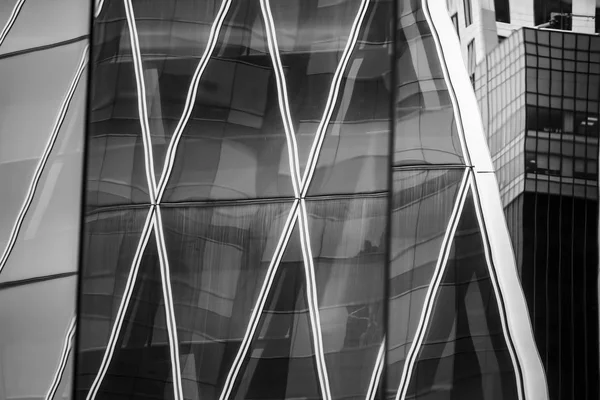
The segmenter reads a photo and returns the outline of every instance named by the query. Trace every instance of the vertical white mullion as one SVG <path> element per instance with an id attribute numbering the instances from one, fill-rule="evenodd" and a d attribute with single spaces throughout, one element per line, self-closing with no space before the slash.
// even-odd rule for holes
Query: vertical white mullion
<path id="1" fill-rule="evenodd" d="M 425 333 L 434 308 L 437 293 L 446 268 L 452 243 L 462 212 L 468 192 L 469 187 L 468 174 L 472 173 L 466 168 L 465 170 L 444 237 L 431 281 L 428 287 L 423 304 L 422 310 L 414 337 L 406 357 L 398 390 L 395 397 L 396 400 L 405 400 L 413 368 L 420 348 L 424 339 Z"/>
<path id="2" fill-rule="evenodd" d="M 158 186 L 157 203 L 160 203 L 173 168 L 175 159 L 175 154 L 182 134 L 189 120 L 193 108 L 193 104 L 197 94 L 199 83 L 217 43 L 220 32 L 225 18 L 230 8 L 232 0 L 223 0 L 221 6 L 211 27 L 206 47 L 195 71 L 187 93 L 184 109 L 170 142 L 166 153 L 165 160 Z"/>
<path id="3" fill-rule="evenodd" d="M 354 21 L 342 56 L 334 74 L 323 114 L 318 126 L 311 148 L 309 152 L 307 164 L 301 180 L 301 197 L 305 197 L 308 191 L 317 163 L 322 146 L 325 138 L 325 134 L 331 118 L 338 97 L 343 74 L 350 59 L 357 42 L 359 33 L 363 23 L 370 0 L 362 0 L 357 14 Z"/>
<path id="4" fill-rule="evenodd" d="M 307 296 L 307 300 L 309 307 L 309 314 L 313 328 L 312 330 L 315 349 L 318 373 L 322 391 L 323 398 L 326 400 L 331 400 L 331 392 L 326 364 L 322 336 L 317 289 L 314 264 L 312 253 L 305 200 L 301 198 L 300 203 L 299 219 L 300 237 L 306 278 Z"/>
<path id="5" fill-rule="evenodd" d="M 143 142 L 145 169 L 149 193 L 153 204 L 156 200 L 156 186 L 152 145 L 148 117 L 145 84 L 143 74 L 143 69 L 139 44 L 138 36 L 133 8 L 130 0 L 124 0 L 124 4 L 128 23 L 132 53 L 134 69 L 136 80 L 136 86 L 138 101 L 138 111 Z"/>
<path id="6" fill-rule="evenodd" d="M 268 297 L 282 258 L 292 233 L 298 217 L 298 209 L 299 201 L 295 200 L 291 208 L 276 246 L 268 268 L 254 308 L 251 314 L 247 328 L 233 363 L 230 369 L 223 388 L 219 398 L 221 400 L 228 400 L 244 360 L 248 353 L 251 341 L 256 331 Z"/>
<path id="7" fill-rule="evenodd" d="M 174 389 L 174 396 L 175 400 L 183 400 L 183 394 L 181 378 L 178 334 L 174 308 L 169 265 L 164 236 L 160 206 L 156 204 L 156 211 L 154 214 L 154 229 L 158 252 L 164 302 L 166 315 L 167 329 L 169 337 L 170 351 Z"/>
<path id="8" fill-rule="evenodd" d="M 2 45 L 10 30 L 14 24 L 26 0 L 17 0 L 17 1 L 11 13 L 7 22 L 0 33 L 0 46 Z"/>
<path id="9" fill-rule="evenodd" d="M 106 374 L 113 357 L 116 344 L 120 334 L 122 326 L 133 292 L 143 254 L 148 242 L 152 229 L 154 229 L 154 218 L 155 206 L 151 206 L 146 219 L 134 257 L 132 261 L 132 265 L 129 273 L 121 302 L 118 309 L 116 318 L 111 331 L 107 345 L 98 373 L 91 386 L 87 396 L 85 400 L 94 400 Z"/>
<path id="10" fill-rule="evenodd" d="M 86 65 L 88 54 L 89 46 L 85 46 L 84 50 L 74 77 L 72 81 L 61 105 L 50 135 L 40 159 L 35 169 L 33 177 L 28 189 L 25 199 L 10 233 L 8 242 L 0 258 L 0 274 L 8 260 L 16 241 L 25 217 L 33 201 L 34 195 L 41 178 L 43 171 L 58 137 L 59 132 L 67 113 L 68 108 L 71 102 Z"/>
<path id="11" fill-rule="evenodd" d="M 72 350 L 74 337 L 76 329 L 76 317 L 73 317 L 69 325 L 66 336 L 64 340 L 63 346 L 60 359 L 57 368 L 50 386 L 45 397 L 45 400 L 53 400 L 54 397 L 62 378 L 65 370 L 69 355 Z"/>
<path id="12" fill-rule="evenodd" d="M 368 392 L 367 390 L 366 400 L 373 400 L 377 391 L 381 375 L 383 370 L 385 347 L 386 342 L 384 337 L 379 350 L 370 382 Z"/>

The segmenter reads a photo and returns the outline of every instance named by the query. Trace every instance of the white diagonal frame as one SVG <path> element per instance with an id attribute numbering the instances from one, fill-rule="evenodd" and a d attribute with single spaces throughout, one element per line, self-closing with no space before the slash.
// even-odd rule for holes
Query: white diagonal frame
<path id="1" fill-rule="evenodd" d="M 436 296 L 447 265 L 447 261 L 449 257 L 451 246 L 467 196 L 469 185 L 468 176 L 470 173 L 470 169 L 466 168 L 458 190 L 454 205 L 444 237 L 441 246 L 440 251 L 432 277 L 425 296 L 421 313 L 414 336 L 405 361 L 398 390 L 395 397 L 396 400 L 404 400 L 406 395 L 415 362 L 420 348 L 424 338 L 427 327 L 433 311 Z"/>
<path id="2" fill-rule="evenodd" d="M 288 146 L 288 153 L 290 164 L 290 172 L 296 200 L 300 202 L 298 212 L 301 242 L 307 285 L 307 295 L 309 306 L 309 313 L 313 327 L 313 336 L 317 361 L 318 374 L 323 395 L 325 399 L 330 399 L 331 395 L 324 356 L 318 304 L 316 293 L 316 283 L 308 229 L 307 213 L 304 199 L 311 181 L 312 175 L 301 181 L 298 151 L 289 105 L 287 93 L 287 87 L 278 49 L 273 18 L 268 0 L 261 0 L 260 3 L 267 36 L 267 42 L 275 72 L 280 112 L 281 112 Z M 352 26 L 348 41 L 339 64 L 335 72 L 325 110 L 312 146 L 307 167 L 314 168 L 318 159 L 325 130 L 329 122 L 338 94 L 342 75 L 347 65 L 358 38 L 358 32 L 364 19 L 369 1 L 362 0 L 359 10 Z M 242 341 L 248 344 L 240 347 L 235 360 L 230 370 L 219 400 L 225 400 L 229 398 L 239 371 L 248 351 L 250 341 L 258 323 L 264 307 L 264 301 L 257 301 L 246 332 Z M 268 292 L 259 292 L 259 299 L 266 298 Z M 278 267 L 278 262 L 272 267 L 275 272 Z M 267 285 L 263 285 L 263 289 L 270 286 L 272 282 Z"/>
<path id="3" fill-rule="evenodd" d="M 10 30 L 14 24 L 26 0 L 17 0 L 17 1 L 11 13 L 7 22 L 0 33 L 0 46 L 2 45 L 8 34 Z"/>
<path id="4" fill-rule="evenodd" d="M 76 317 L 72 317 L 71 321 L 68 328 L 61 353 L 61 357 L 54 376 L 50 386 L 45 397 L 45 400 L 53 400 L 55 394 L 62 379 L 67 363 L 69 355 L 72 350 L 73 344 L 76 328 Z"/>
<path id="5" fill-rule="evenodd" d="M 371 378 L 369 386 L 366 397 L 366 400 L 373 400 L 375 397 L 383 369 L 385 348 L 386 338 L 384 337 L 382 342 L 380 346 L 376 361 Z"/>
<path id="6" fill-rule="evenodd" d="M 163 293 L 164 297 L 172 367 L 173 371 L 174 393 L 176 400 L 182 400 L 183 396 L 179 358 L 179 350 L 170 279 L 169 266 L 164 237 L 160 208 L 160 202 L 174 163 L 174 156 L 179 140 L 191 113 L 191 104 L 196 95 L 201 76 L 216 45 L 217 39 L 225 17 L 231 4 L 231 0 L 224 0 L 211 27 L 207 46 L 196 70 L 188 91 L 185 107 L 175 132 L 170 142 L 159 182 L 164 182 L 160 189 L 157 188 L 154 172 L 153 159 L 148 119 L 142 63 L 132 5 L 130 0 L 125 0 L 125 10 L 127 15 L 138 94 L 138 109 L 143 138 L 145 162 L 145 171 L 149 189 L 151 203 L 134 257 L 124 292 L 99 370 L 87 396 L 87 400 L 93 400 L 97 394 L 110 365 L 128 307 L 130 302 L 143 254 L 151 233 L 154 232 L 157 243 Z M 104 3 L 100 0 L 98 12 Z"/>
<path id="7" fill-rule="evenodd" d="M 7 244 L 0 258 L 0 274 L 7 262 L 17 239 L 26 215 L 33 201 L 36 190 L 41 178 L 43 171 L 58 137 L 59 132 L 67 113 L 69 106 L 85 68 L 88 55 L 89 46 L 86 45 L 76 71 L 73 79 L 66 93 L 52 128 L 52 130 L 40 159 L 35 169 L 33 177 L 26 194 L 25 199 L 18 214 L 17 218 L 11 230 Z"/>
<path id="8" fill-rule="evenodd" d="M 516 377 L 518 396 L 519 400 L 522 400 L 523 389 L 521 380 L 518 376 L 520 371 L 514 347 L 511 344 L 511 339 L 508 333 L 508 327 L 506 323 L 506 313 L 505 306 L 501 300 L 501 295 L 490 253 L 489 242 L 483 221 L 483 216 L 481 215 L 480 200 L 476 182 L 474 176 L 469 177 L 478 224 L 478 226 L 483 244 L 487 267 L 493 287 L 496 301 L 499 312 L 501 316 L 501 323 L 503 333 L 511 359 Z"/>

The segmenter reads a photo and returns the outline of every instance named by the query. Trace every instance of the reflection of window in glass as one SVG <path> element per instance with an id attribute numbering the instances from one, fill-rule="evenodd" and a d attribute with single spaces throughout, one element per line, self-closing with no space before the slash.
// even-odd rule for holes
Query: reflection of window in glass
<path id="1" fill-rule="evenodd" d="M 574 159 L 566 157 L 562 159 L 562 175 L 568 177 L 572 177 L 573 175 L 573 160 Z"/>
<path id="2" fill-rule="evenodd" d="M 472 24 L 472 7 L 471 0 L 464 0 L 464 8 L 465 22 L 465 26 L 468 26 Z"/>
<path id="3" fill-rule="evenodd" d="M 467 47 L 468 69 L 469 75 L 471 79 L 471 83 L 474 84 L 474 75 L 476 63 L 476 59 L 475 48 L 474 44 L 475 40 L 474 39 L 469 42 L 469 43 Z"/>
<path id="4" fill-rule="evenodd" d="M 509 23 L 510 23 L 510 13 L 509 0 L 494 0 L 495 9 L 496 17 L 496 21 L 500 22 Z"/>
<path id="5" fill-rule="evenodd" d="M 583 112 L 577 112 L 575 115 L 575 133 L 583 135 L 588 134 L 592 134 L 597 131 L 598 127 L 597 128 L 598 122 L 598 116 L 595 114 L 590 114 Z"/>
<path id="6" fill-rule="evenodd" d="M 456 13 L 451 16 L 451 20 L 454 26 L 458 37 L 460 38 L 459 27 L 458 14 Z"/>
<path id="7" fill-rule="evenodd" d="M 571 14 L 572 10 L 572 0 L 535 0 L 534 5 L 534 21 L 535 25 L 539 25 L 551 22 L 553 15 L 555 19 L 549 27 L 557 29 L 570 30 L 570 15 L 564 15 L 567 14 Z M 563 14 L 559 15 L 556 14 Z"/>

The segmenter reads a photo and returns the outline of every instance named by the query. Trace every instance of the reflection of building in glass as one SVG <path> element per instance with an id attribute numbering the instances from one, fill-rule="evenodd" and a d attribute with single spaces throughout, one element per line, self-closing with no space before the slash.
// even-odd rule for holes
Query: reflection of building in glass
<path id="1" fill-rule="evenodd" d="M 73 369 L 75 399 L 389 399 L 470 398 L 490 400 L 547 400 L 546 386 L 503 216 L 499 193 L 469 77 L 460 61 L 446 55 L 459 52 L 453 25 L 443 9 L 426 1 L 359 0 L 301 0 L 281 2 L 242 0 L 102 0 L 94 2 L 89 81 L 81 78 L 87 66 L 86 31 L 36 50 L 57 52 L 56 97 L 46 98 L 43 83 L 31 68 L 48 67 L 50 61 L 10 64 L 39 51 L 0 56 L 0 68 L 5 68 L 10 94 L 20 94 L 17 81 L 38 103 L 34 112 L 0 92 L 0 111 L 11 129 L 0 126 L 1 138 L 10 144 L 10 153 L 0 146 L 2 188 L 10 186 L 2 174 L 15 174 L 25 190 L 16 184 L 5 209 L 0 209 L 6 241 L 0 266 L 0 329 L 9 332 L 0 338 L 0 399 L 53 399 L 67 395 Z M 23 5 L 40 3 L 19 0 L 10 4 L 3 32 L 17 35 Z M 78 221 L 82 221 L 77 315 L 73 309 Z M 36 123 L 50 131 L 51 141 L 15 134 Z M 27 335 L 38 338 L 50 317 L 52 347 L 37 346 Z M 40 306 L 31 306 L 36 288 L 44 295 L 58 294 Z M 42 315 L 9 308 L 14 302 L 45 310 Z M 80 211 L 81 158 L 84 162 L 84 204 Z M 84 97 L 87 82 L 90 86 L 86 114 Z M 69 306 L 53 310 L 56 298 Z M 30 131 L 47 138 L 44 128 Z M 17 356 L 26 353 L 27 369 Z M 15 295 L 15 287 L 32 290 Z M 85 137 L 85 157 L 79 157 Z"/>
<path id="2" fill-rule="evenodd" d="M 461 49 L 469 74 L 474 74 L 474 68 L 470 70 L 468 46 L 472 41 L 477 57 L 476 63 L 481 62 L 487 54 L 514 31 L 524 27 L 540 27 L 584 33 L 600 33 L 600 1 L 594 0 L 446 0 L 447 9 L 457 28 L 461 41 Z"/>
<path id="3" fill-rule="evenodd" d="M 547 373 L 550 398 L 598 398 L 598 227 L 598 160 L 600 69 L 600 36 L 524 28 L 514 33 L 486 57 L 476 70 L 476 91 L 488 136 L 489 147 L 496 167 L 500 190 L 535 333 L 537 344 Z"/>

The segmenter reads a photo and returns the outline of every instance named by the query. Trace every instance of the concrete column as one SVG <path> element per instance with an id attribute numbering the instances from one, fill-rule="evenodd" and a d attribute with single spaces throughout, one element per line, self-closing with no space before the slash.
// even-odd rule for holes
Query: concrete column
<path id="1" fill-rule="evenodd" d="M 572 31 L 586 33 L 595 33 L 595 18 L 594 20 L 596 5 L 596 0 L 573 0 L 572 9 Z"/>

